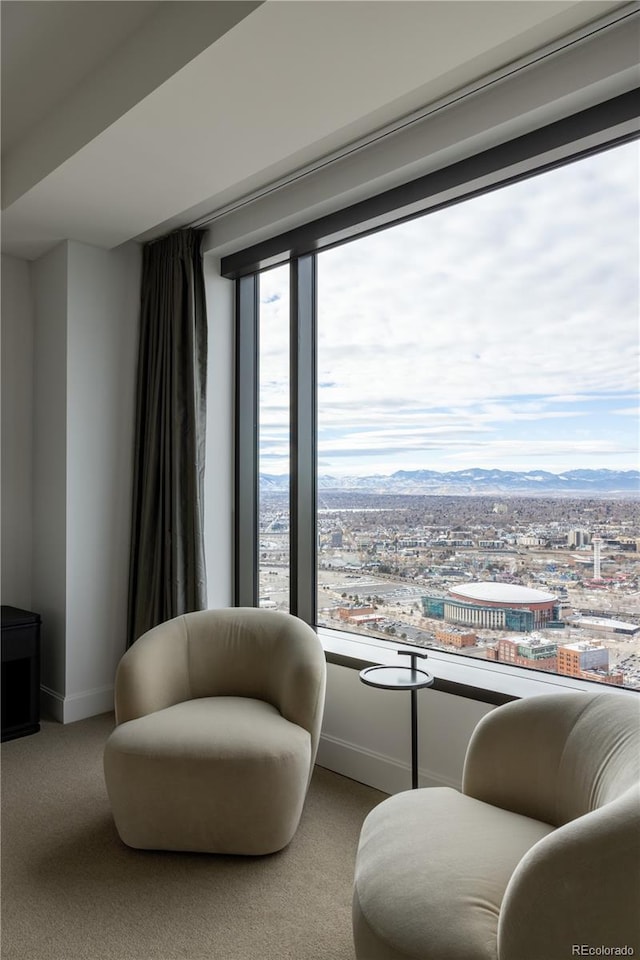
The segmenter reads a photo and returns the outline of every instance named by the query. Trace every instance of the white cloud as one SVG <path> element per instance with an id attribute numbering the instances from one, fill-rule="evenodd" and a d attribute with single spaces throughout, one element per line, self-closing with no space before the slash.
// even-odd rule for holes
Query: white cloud
<path id="1" fill-rule="evenodd" d="M 638 412 L 627 404 L 638 388 L 639 247 L 638 144 L 631 144 L 322 253 L 319 257 L 319 320 L 318 381 L 332 385 L 319 388 L 319 429 L 342 434 L 341 445 L 354 451 L 378 442 L 420 460 L 421 442 L 443 435 L 501 433 L 507 446 L 471 447 L 455 456 L 486 456 L 515 455 L 516 430 L 521 432 L 517 457 L 540 457 L 539 467 L 555 463 L 561 445 L 566 452 L 564 469 L 571 465 L 616 466 L 625 455 L 634 467 L 633 418 Z M 265 393 L 271 419 L 283 418 L 288 404 L 287 390 L 274 388 L 288 379 L 286 269 L 265 274 L 262 281 L 261 359 L 264 378 L 274 380 Z M 590 435 L 579 441 L 575 427 L 583 420 Z M 357 433 L 366 426 L 380 428 L 376 433 Z"/>

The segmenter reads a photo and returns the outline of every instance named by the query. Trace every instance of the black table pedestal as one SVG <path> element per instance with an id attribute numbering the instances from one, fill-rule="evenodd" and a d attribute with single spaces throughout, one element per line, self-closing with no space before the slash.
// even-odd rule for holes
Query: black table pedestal
<path id="1" fill-rule="evenodd" d="M 382 689 L 409 690 L 411 697 L 411 755 L 412 789 L 416 789 L 418 785 L 418 733 L 417 710 L 417 690 L 433 685 L 434 677 L 416 667 L 416 657 L 426 659 L 428 654 L 421 651 L 401 651 L 397 654 L 411 656 L 411 666 L 396 667 L 385 665 L 368 667 L 361 671 L 359 675 L 362 682 L 368 685 Z"/>

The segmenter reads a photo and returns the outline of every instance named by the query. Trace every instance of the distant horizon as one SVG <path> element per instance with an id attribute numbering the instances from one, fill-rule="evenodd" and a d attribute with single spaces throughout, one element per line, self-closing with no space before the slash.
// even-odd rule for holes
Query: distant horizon
<path id="1" fill-rule="evenodd" d="M 557 477 L 580 472 L 589 473 L 597 473 L 636 474 L 640 479 L 640 468 L 627 468 L 589 467 L 571 466 L 573 467 L 558 472 L 544 468 L 521 469 L 500 467 L 468 467 L 456 469 L 437 469 L 429 467 L 418 467 L 410 469 L 400 467 L 388 472 L 342 472 L 335 471 L 317 472 L 317 476 L 328 476 L 362 478 L 377 477 L 391 477 L 399 473 L 411 474 L 425 472 L 443 475 L 448 474 L 463 474 L 473 472 L 493 473 L 493 472 L 518 474 L 522 475 L 537 474 L 546 474 Z M 282 478 L 290 476 L 290 471 L 279 473 L 269 470 L 259 470 L 259 476 L 270 476 Z"/>

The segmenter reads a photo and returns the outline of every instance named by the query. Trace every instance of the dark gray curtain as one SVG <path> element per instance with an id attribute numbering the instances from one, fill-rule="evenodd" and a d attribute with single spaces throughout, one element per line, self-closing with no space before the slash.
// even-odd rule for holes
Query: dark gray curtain
<path id="1" fill-rule="evenodd" d="M 202 232 L 186 229 L 150 243 L 144 247 L 141 298 L 141 320 L 137 376 L 132 533 L 130 557 L 128 617 L 128 646 L 147 630 L 161 622 L 181 614 L 206 607 L 206 579 L 203 538 L 203 485 L 205 454 L 207 323 L 201 251 Z"/>

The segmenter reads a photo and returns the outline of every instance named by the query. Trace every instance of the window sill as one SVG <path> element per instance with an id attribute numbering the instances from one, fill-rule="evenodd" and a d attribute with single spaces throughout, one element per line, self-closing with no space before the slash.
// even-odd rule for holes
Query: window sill
<path id="1" fill-rule="evenodd" d="M 436 678 L 432 689 L 450 694 L 497 705 L 513 700 L 549 693 L 566 692 L 608 692 L 624 696 L 638 695 L 637 691 L 521 668 L 493 662 L 474 660 L 436 650 L 428 650 L 429 656 L 424 668 Z M 326 662 L 358 670 L 372 665 L 397 663 L 398 651 L 403 650 L 408 653 L 417 648 L 410 645 L 361 636 L 319 626 L 317 631 L 325 650 Z"/>

